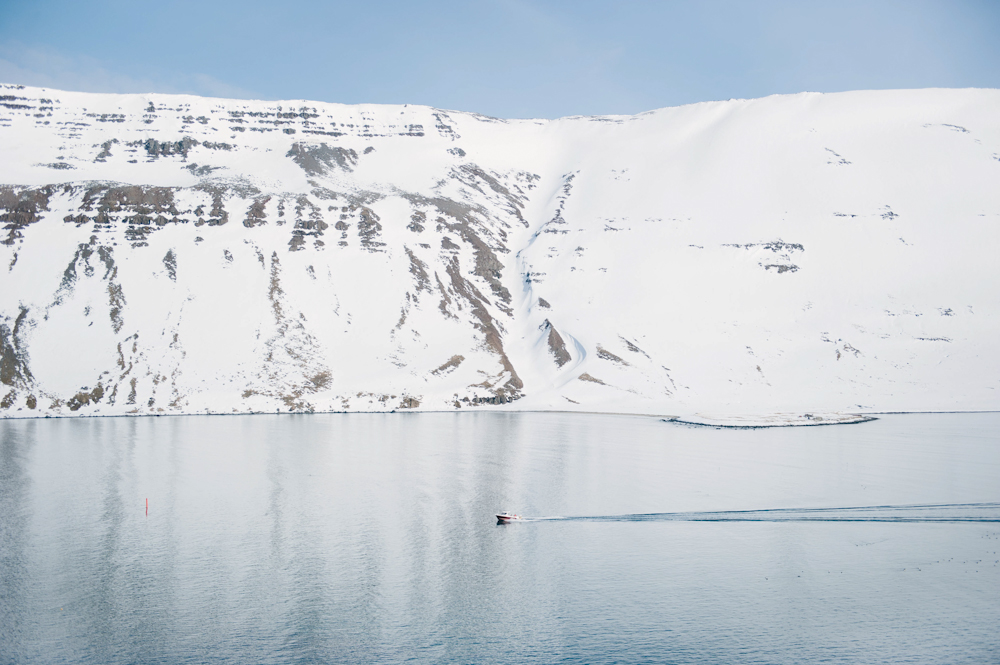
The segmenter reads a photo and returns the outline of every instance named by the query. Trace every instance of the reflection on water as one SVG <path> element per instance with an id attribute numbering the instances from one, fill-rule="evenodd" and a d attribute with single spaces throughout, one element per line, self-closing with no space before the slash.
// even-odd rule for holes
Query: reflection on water
<path id="1" fill-rule="evenodd" d="M 781 662 L 984 662 L 996 659 L 1000 608 L 1000 414 L 894 416 L 852 427 L 730 431 L 690 429 L 645 418 L 556 414 L 458 413 L 0 421 L 0 663 L 250 662 Z M 497 525 L 494 515 L 504 509 L 535 517 L 516 524 Z"/>

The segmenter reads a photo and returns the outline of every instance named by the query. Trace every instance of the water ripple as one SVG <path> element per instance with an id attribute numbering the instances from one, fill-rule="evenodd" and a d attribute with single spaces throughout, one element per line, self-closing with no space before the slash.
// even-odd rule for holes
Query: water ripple
<path id="1" fill-rule="evenodd" d="M 584 522 L 652 522 L 667 521 L 690 522 L 888 522 L 911 523 L 953 523 L 972 522 L 979 523 L 1000 522 L 1000 503 L 959 503 L 952 504 L 891 505 L 815 508 L 788 508 L 733 511 L 672 512 L 611 515 L 524 517 L 523 522 L 571 521 Z"/>

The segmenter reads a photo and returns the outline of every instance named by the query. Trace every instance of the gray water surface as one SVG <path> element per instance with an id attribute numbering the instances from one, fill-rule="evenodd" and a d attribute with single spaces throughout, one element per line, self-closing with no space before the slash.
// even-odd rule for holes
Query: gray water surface
<path id="1" fill-rule="evenodd" d="M 863 425 L 757 430 L 720 430 L 684 427 L 649 418 L 566 414 L 456 413 L 79 419 L 0 421 L 0 663 L 136 663 L 549 662 L 772 663 L 832 662 L 981 663 L 1000 659 L 1000 414 L 893 415 Z M 502 509 L 526 515 L 524 522 L 498 526 L 493 516 Z"/>

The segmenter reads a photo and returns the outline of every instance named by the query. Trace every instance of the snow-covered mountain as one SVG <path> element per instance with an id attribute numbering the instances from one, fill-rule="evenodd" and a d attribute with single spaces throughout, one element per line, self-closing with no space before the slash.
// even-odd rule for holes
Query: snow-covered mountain
<path id="1" fill-rule="evenodd" d="M 425 107 L 219 100 L 187 96 L 82 94 L 9 85 L 0 87 L 0 414 L 7 416 L 498 408 L 579 410 L 711 417 L 880 411 L 1000 409 L 1000 90 L 937 90 L 806 94 L 699 104 L 630 116 L 510 121 Z"/>

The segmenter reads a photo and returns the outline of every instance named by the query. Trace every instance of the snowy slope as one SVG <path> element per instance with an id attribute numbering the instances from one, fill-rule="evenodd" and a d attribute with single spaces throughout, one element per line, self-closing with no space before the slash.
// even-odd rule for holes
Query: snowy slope
<path id="1" fill-rule="evenodd" d="M 708 419 L 828 417 L 841 412 L 999 409 L 1000 90 L 938 90 L 807 94 L 700 104 L 625 117 L 581 117 L 547 121 L 509 121 L 424 107 L 240 101 L 161 95 L 98 95 L 3 85 L 0 96 L 0 414 L 7 416 L 484 408 L 555 409 L 667 414 Z"/>

